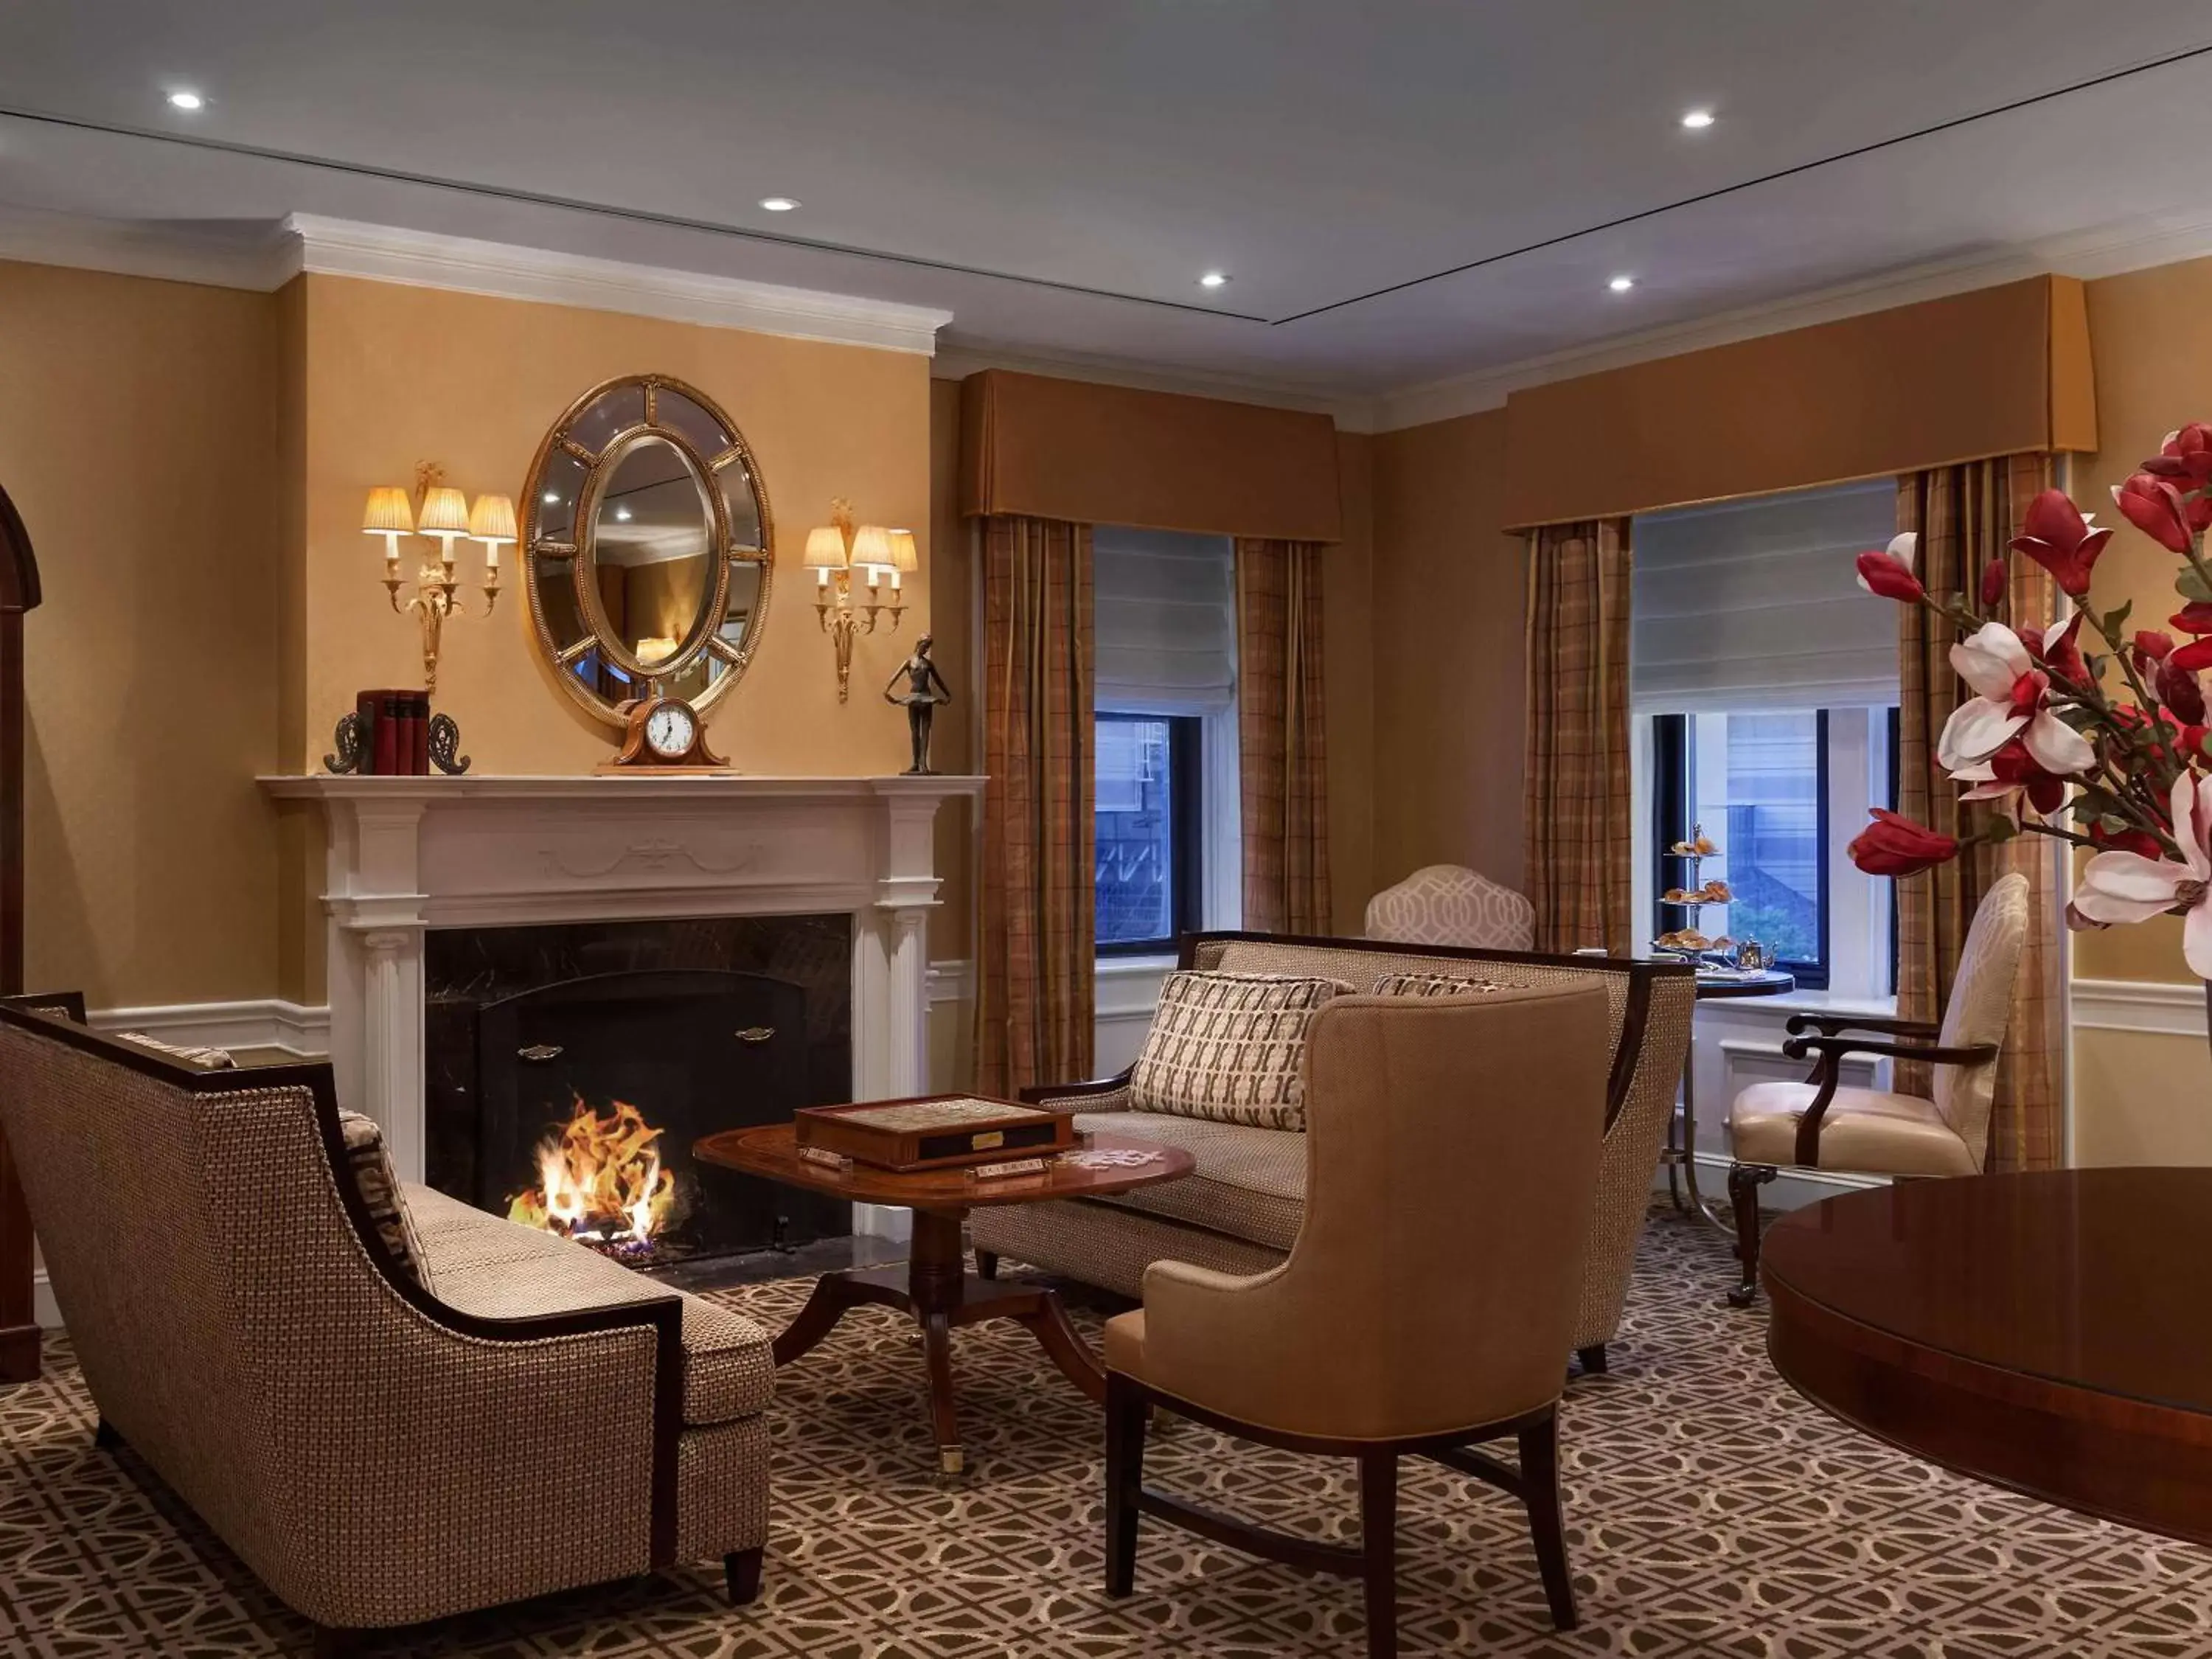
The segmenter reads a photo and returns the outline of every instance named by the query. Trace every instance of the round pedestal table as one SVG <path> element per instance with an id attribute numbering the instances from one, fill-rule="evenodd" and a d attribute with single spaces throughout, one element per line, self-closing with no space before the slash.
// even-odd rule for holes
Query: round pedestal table
<path id="1" fill-rule="evenodd" d="M 1786 1215 L 1766 1230 L 1760 1267 L 1771 1308 L 1769 1352 L 1776 1369 L 1799 1392 L 1846 1423 L 1932 1462 L 2063 1507 L 2200 1544 L 2212 1544 L 2212 1168 L 2112 1168 L 1911 1181 L 1829 1200 Z"/>

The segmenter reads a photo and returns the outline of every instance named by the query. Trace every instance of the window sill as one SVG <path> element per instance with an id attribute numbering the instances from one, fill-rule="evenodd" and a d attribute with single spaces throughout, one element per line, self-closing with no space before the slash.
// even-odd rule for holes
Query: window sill
<path id="1" fill-rule="evenodd" d="M 1805 989 L 1769 998 L 1739 998 L 1700 1004 L 1700 1012 L 1723 1011 L 1728 1018 L 1764 1018 L 1779 1021 L 1794 1013 L 1820 1013 L 1842 1016 L 1895 1017 L 1897 1002 L 1893 995 L 1875 996 L 1824 990 Z"/>
<path id="2" fill-rule="evenodd" d="M 1159 976 L 1176 969 L 1179 959 L 1176 951 L 1170 950 L 1161 953 L 1098 955 L 1096 958 L 1096 976 L 1101 980 L 1121 980 Z"/>

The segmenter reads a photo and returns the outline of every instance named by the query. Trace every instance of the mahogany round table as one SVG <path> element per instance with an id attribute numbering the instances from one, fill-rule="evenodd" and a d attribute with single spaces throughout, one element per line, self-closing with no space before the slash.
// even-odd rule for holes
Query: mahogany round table
<path id="1" fill-rule="evenodd" d="M 719 1133 L 699 1140 L 692 1150 L 697 1160 L 850 1200 L 908 1207 L 913 1211 L 912 1255 L 908 1263 L 882 1268 L 837 1270 L 823 1276 L 797 1316 L 773 1341 L 773 1359 L 779 1369 L 795 1362 L 818 1344 L 853 1307 L 879 1304 L 908 1315 L 921 1328 L 930 1417 L 944 1474 L 963 1472 L 951 1354 L 951 1331 L 978 1322 L 1012 1318 L 1029 1330 L 1066 1376 L 1095 1401 L 1104 1402 L 1104 1365 L 1071 1325 L 1058 1294 L 1048 1286 L 986 1279 L 967 1269 L 962 1235 L 963 1219 L 971 1208 L 1101 1196 L 1182 1178 L 1194 1168 L 1191 1152 L 1146 1141 L 1096 1134 L 1084 1137 L 1085 1149 L 1154 1153 L 1141 1165 L 1091 1169 L 1052 1161 L 1044 1174 L 979 1180 L 960 1167 L 902 1174 L 858 1164 L 837 1170 L 800 1158 L 792 1122 Z"/>
<path id="2" fill-rule="evenodd" d="M 1761 1274 L 1771 1304 L 1769 1354 L 1785 1381 L 1842 1420 L 1928 1461 L 2069 1509 L 2202 1544 L 2212 1541 L 2212 1168 L 2115 1168 L 1913 1181 L 1829 1200 L 1780 1218 L 1765 1234 Z"/>

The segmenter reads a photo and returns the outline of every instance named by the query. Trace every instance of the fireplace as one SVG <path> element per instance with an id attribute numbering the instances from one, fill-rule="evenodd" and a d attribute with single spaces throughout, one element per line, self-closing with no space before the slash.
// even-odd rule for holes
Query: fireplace
<path id="1" fill-rule="evenodd" d="M 851 1230 L 850 1206 L 694 1162 L 690 1148 L 702 1134 L 785 1120 L 798 1107 L 850 1098 L 851 930 L 848 916 L 778 916 L 434 930 L 425 950 L 428 1182 L 479 1207 L 581 1239 L 635 1265 L 654 1267 L 842 1235 Z"/>

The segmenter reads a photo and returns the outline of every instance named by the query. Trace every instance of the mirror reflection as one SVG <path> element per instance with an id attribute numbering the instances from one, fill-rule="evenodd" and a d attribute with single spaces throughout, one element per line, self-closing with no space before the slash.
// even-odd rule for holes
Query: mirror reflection
<path id="1" fill-rule="evenodd" d="M 528 483 L 525 568 L 539 638 L 563 688 L 599 717 L 619 724 L 622 705 L 654 691 L 684 697 L 703 710 L 741 678 L 757 643 L 773 573 L 772 532 L 757 474 L 737 428 L 703 395 L 653 375 L 613 382 L 578 400 L 543 441 Z"/>

